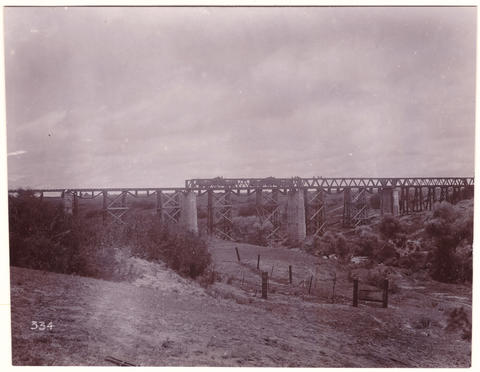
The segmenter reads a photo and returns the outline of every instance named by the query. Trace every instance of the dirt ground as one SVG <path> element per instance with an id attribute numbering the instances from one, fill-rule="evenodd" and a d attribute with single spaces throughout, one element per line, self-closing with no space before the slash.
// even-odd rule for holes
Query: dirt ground
<path id="1" fill-rule="evenodd" d="M 458 334 L 445 331 L 447 315 L 450 309 L 461 306 L 471 312 L 471 292 L 470 287 L 437 283 L 422 277 L 391 276 L 397 278 L 398 292 L 390 295 L 387 310 L 375 303 L 362 303 L 357 309 L 351 306 L 352 284 L 342 266 L 334 260 L 315 257 L 294 249 L 265 247 L 212 240 L 209 245 L 220 280 L 206 289 L 177 275 L 166 267 L 136 258 L 129 259 L 136 276 L 129 282 L 114 282 L 12 267 L 11 278 L 13 365 L 112 365 L 104 359 L 110 356 L 141 366 L 258 366 L 345 367 L 469 367 L 471 345 Z M 260 295 L 260 274 L 256 267 L 259 253 L 261 270 L 268 271 L 270 278 L 268 298 L 264 300 Z M 32 330 L 32 321 L 53 322 L 53 330 Z M 292 265 L 293 283 L 288 282 L 288 265 Z M 239 250 L 241 261 L 237 261 L 235 246 Z M 336 278 L 334 293 L 332 278 Z"/>

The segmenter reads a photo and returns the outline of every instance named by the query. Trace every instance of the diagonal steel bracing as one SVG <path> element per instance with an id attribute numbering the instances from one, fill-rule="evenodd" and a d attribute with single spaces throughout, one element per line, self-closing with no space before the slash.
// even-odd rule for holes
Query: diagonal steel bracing
<path id="1" fill-rule="evenodd" d="M 369 211 L 366 194 L 367 190 L 364 188 L 360 188 L 356 190 L 349 188 L 345 188 L 344 193 L 344 206 L 343 221 L 343 225 L 349 227 L 355 227 L 366 222 L 369 217 Z"/>
<path id="2" fill-rule="evenodd" d="M 180 221 L 181 209 L 180 203 L 181 197 L 181 191 L 175 191 L 171 192 L 166 192 L 158 194 L 157 195 L 160 195 L 160 202 L 157 197 L 157 209 L 160 203 L 160 210 L 156 212 L 161 215 L 161 220 L 166 223 L 172 223 L 176 224 Z"/>
<path id="3" fill-rule="evenodd" d="M 278 188 L 266 189 L 257 188 L 255 191 L 256 195 L 256 212 L 262 227 L 269 223 L 272 229 L 266 237 L 267 241 L 272 242 L 270 243 L 284 241 L 286 237 L 285 231 L 284 212 L 282 206 L 282 204 L 279 199 L 280 195 L 285 195 L 286 193 Z"/>
<path id="4" fill-rule="evenodd" d="M 221 238 L 227 240 L 233 240 L 232 202 L 231 201 L 232 191 L 228 189 L 222 192 L 215 192 L 212 190 L 208 190 L 207 213 L 207 225 L 208 233 L 212 235 L 216 235 Z"/>
<path id="5" fill-rule="evenodd" d="M 323 188 L 319 188 L 312 191 L 307 190 L 309 189 L 304 189 L 305 217 L 307 234 L 316 237 L 322 235 L 326 228 L 326 206 L 324 194 L 325 194 Z"/>

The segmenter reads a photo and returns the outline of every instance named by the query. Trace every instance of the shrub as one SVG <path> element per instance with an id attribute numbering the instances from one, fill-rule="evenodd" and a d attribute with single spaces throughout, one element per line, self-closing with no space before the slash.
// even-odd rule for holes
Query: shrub
<path id="1" fill-rule="evenodd" d="M 463 215 L 457 209 L 447 202 L 443 202 L 436 206 L 431 218 L 425 224 L 425 231 L 433 242 L 434 248 L 431 258 L 431 263 L 430 274 L 434 280 L 451 283 L 471 282 L 472 278 L 472 255 L 461 251 L 457 252 L 457 248 L 461 242 L 471 244 L 473 235 L 473 216 L 471 212 Z"/>
<path id="2" fill-rule="evenodd" d="M 450 332 L 456 332 L 460 331 L 462 338 L 467 340 L 471 340 L 472 332 L 472 327 L 471 322 L 467 313 L 462 306 L 461 308 L 456 308 L 451 311 L 448 316 L 447 325 L 446 330 Z"/>
<path id="3" fill-rule="evenodd" d="M 101 209 L 91 209 L 93 210 L 88 210 L 85 214 L 85 218 L 93 218 L 98 217 L 103 215 L 103 210 Z"/>
<path id="4" fill-rule="evenodd" d="M 123 236 L 121 227 L 112 225 L 99 226 L 86 220 L 76 219 L 64 213 L 62 206 L 39 200 L 31 191 L 20 191 L 17 197 L 9 196 L 9 203 L 10 265 L 62 273 L 89 276 L 106 279 L 119 279 L 114 274 L 119 268 L 119 263 L 115 261 L 115 252 L 113 248 L 112 241 L 118 242 Z"/>
<path id="5" fill-rule="evenodd" d="M 395 263 L 397 258 L 399 257 L 399 255 L 396 250 L 394 246 L 391 242 L 385 242 L 377 252 L 375 252 L 375 257 L 378 262 L 388 262 L 391 264 Z"/>
<path id="6" fill-rule="evenodd" d="M 368 270 L 367 275 L 365 280 L 367 284 L 371 285 L 383 290 L 384 288 L 384 283 L 385 279 L 389 279 L 389 281 L 388 286 L 388 292 L 392 294 L 398 293 L 400 292 L 400 288 L 396 282 L 391 280 L 389 278 L 390 271 L 388 269 L 382 269 L 376 268 Z"/>
<path id="7" fill-rule="evenodd" d="M 357 234 L 355 242 L 358 247 L 355 254 L 359 256 L 363 256 L 372 257 L 374 253 L 378 251 L 379 245 L 379 240 L 376 234 L 374 234 L 370 228 L 366 226 L 362 226 L 356 230 L 356 234 Z"/>
<path id="8" fill-rule="evenodd" d="M 382 235 L 385 239 L 392 239 L 396 237 L 399 233 L 403 232 L 403 228 L 399 220 L 393 216 L 389 215 L 383 217 L 379 225 L 379 230 Z"/>
<path id="9" fill-rule="evenodd" d="M 269 230 L 265 228 L 259 228 L 254 231 L 254 232 L 247 235 L 246 240 L 247 243 L 260 246 L 267 246 L 268 244 L 268 240 Z"/>
<path id="10" fill-rule="evenodd" d="M 348 247 L 347 242 L 343 235 L 339 234 L 337 234 L 335 242 L 335 253 L 340 260 L 344 261 L 348 259 L 349 258 L 349 254 L 350 252 Z"/>
<path id="11" fill-rule="evenodd" d="M 368 270 L 366 281 L 367 284 L 374 286 L 380 289 L 383 289 L 384 285 L 384 281 L 387 277 L 387 275 L 384 271 L 377 269 L 371 269 L 373 270 Z"/>
<path id="12" fill-rule="evenodd" d="M 340 261 L 345 261 L 349 259 L 350 255 L 350 248 L 344 236 L 339 233 L 327 232 L 319 237 L 314 238 L 310 245 L 305 245 L 307 252 L 315 254 L 325 256 L 329 256 L 335 254 Z"/>
<path id="13" fill-rule="evenodd" d="M 146 216 L 133 213 L 125 217 L 127 224 L 119 224 L 113 221 L 102 224 L 90 218 L 75 218 L 64 213 L 62 207 L 49 202 L 43 202 L 30 191 L 20 191 L 17 197 L 9 196 L 10 265 L 62 273 L 88 276 L 110 280 L 123 280 L 131 274 L 124 257 L 131 253 L 137 256 L 154 261 L 163 260 L 173 269 L 182 275 L 197 278 L 205 273 L 211 262 L 211 258 L 205 241 L 192 233 L 178 233 L 174 228 L 160 225 L 159 219 L 155 216 Z M 121 246 L 126 248 L 126 255 L 118 254 Z"/>
<path id="14" fill-rule="evenodd" d="M 268 245 L 268 237 L 272 230 L 272 225 L 268 223 L 261 224 L 256 217 L 252 216 L 247 217 L 235 217 L 233 220 L 233 235 L 236 241 L 240 241 L 255 245 L 266 246 Z"/>
<path id="15" fill-rule="evenodd" d="M 130 238 L 132 245 L 132 254 L 151 261 L 163 261 L 171 268 L 181 275 L 190 277 L 194 279 L 204 274 L 211 264 L 211 257 L 206 242 L 197 235 L 191 232 L 182 232 L 176 229 L 172 226 L 162 225 L 158 219 L 138 216 L 136 221 L 130 224 L 129 231 Z"/>

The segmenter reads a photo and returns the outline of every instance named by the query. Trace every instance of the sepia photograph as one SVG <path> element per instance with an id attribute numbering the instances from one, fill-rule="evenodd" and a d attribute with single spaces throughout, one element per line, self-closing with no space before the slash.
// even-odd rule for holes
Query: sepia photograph
<path id="1" fill-rule="evenodd" d="M 9 268 L 11 366 L 36 366 L 443 368 L 472 367 L 472 304 L 477 26 L 477 6 L 4 6 L 3 15 L 8 202 L 6 264 Z"/>

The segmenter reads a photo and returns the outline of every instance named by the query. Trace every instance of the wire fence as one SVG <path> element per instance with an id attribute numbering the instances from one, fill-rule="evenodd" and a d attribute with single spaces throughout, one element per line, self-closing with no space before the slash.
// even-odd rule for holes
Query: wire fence
<path id="1" fill-rule="evenodd" d="M 221 261 L 230 265 L 235 264 L 236 268 L 229 268 L 229 274 L 224 273 L 224 278 L 227 284 L 234 285 L 246 292 L 258 297 L 262 292 L 262 273 L 268 272 L 267 287 L 268 294 L 273 294 L 291 296 L 301 296 L 305 299 L 324 302 L 334 303 L 336 301 L 337 279 L 336 271 L 330 271 L 326 272 L 317 266 L 314 270 L 303 267 L 300 272 L 296 271 L 298 266 L 292 269 L 291 265 L 270 265 L 263 262 L 260 270 L 260 256 L 255 260 L 247 260 L 241 261 L 237 248 L 234 252 L 237 260 L 227 260 Z"/>

